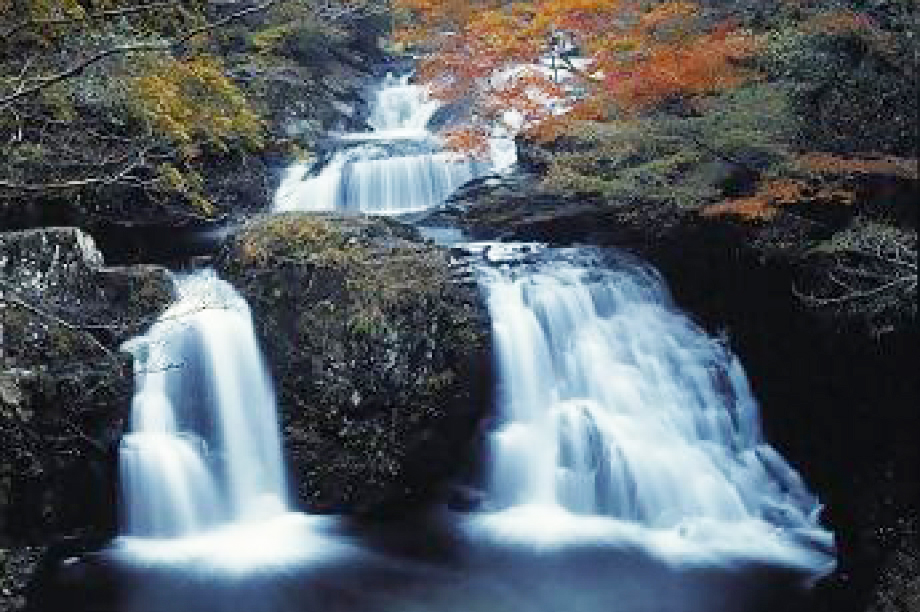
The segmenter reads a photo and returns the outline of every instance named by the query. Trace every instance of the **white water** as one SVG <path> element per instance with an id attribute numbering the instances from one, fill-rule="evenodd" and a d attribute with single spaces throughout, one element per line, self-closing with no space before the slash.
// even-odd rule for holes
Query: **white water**
<path id="1" fill-rule="evenodd" d="M 135 359 L 136 389 L 132 407 L 131 430 L 123 439 L 120 450 L 120 469 L 122 493 L 122 532 L 127 535 L 153 538 L 187 536 L 224 523 L 256 519 L 280 513 L 286 507 L 285 483 L 273 391 L 257 345 L 247 304 L 231 287 L 208 270 L 177 279 L 178 299 L 144 335 L 125 344 Z"/>
<path id="2" fill-rule="evenodd" d="M 459 187 L 470 180 L 494 170 L 509 167 L 515 160 L 512 140 L 498 138 L 492 139 L 490 160 L 478 160 L 464 155 L 440 151 L 436 138 L 425 128 L 440 104 L 428 97 L 426 89 L 422 86 L 408 83 L 408 77 L 399 79 L 389 76 L 382 87 L 377 91 L 368 123 L 374 128 L 374 132 L 339 135 L 343 146 L 317 174 L 310 175 L 310 166 L 301 163 L 289 168 L 275 197 L 275 210 L 346 211 L 380 214 L 395 214 L 421 211 L 442 203 Z M 381 143 L 389 143 L 390 149 L 383 147 Z"/>
<path id="3" fill-rule="evenodd" d="M 491 437 L 491 493 L 499 507 L 543 506 L 583 515 L 601 515 L 655 529 L 704 530 L 721 539 L 742 528 L 755 548 L 782 535 L 784 530 L 805 530 L 830 549 L 832 537 L 818 526 L 819 504 L 793 469 L 761 438 L 757 406 L 740 363 L 724 344 L 706 335 L 671 305 L 664 284 L 651 269 L 623 258 L 608 268 L 593 251 L 543 251 L 534 245 L 528 262 L 510 260 L 482 268 L 495 335 L 500 380 L 499 425 Z M 486 255 L 502 261 L 508 247 L 486 245 Z"/>
<path id="4" fill-rule="evenodd" d="M 651 270 L 627 261 L 602 266 L 591 252 L 548 251 L 521 257 L 518 246 L 477 245 L 471 249 L 492 262 L 481 269 L 494 326 L 500 382 L 499 420 L 492 435 L 487 510 L 473 514 L 436 513 L 382 526 L 281 512 L 284 496 L 271 391 L 254 342 L 247 307 L 228 286 L 208 274 L 179 281 L 181 299 L 147 335 L 131 343 L 140 374 L 132 430 L 122 448 L 126 509 L 125 534 L 110 551 L 112 562 L 139 570 L 121 604 L 124 612 L 308 612 L 319 611 L 432 612 L 580 610 L 584 612 L 751 612 L 768 600 L 776 576 L 807 582 L 833 569 L 833 537 L 817 523 L 820 506 L 791 467 L 761 439 L 756 404 L 739 363 L 723 344 L 706 336 L 670 304 L 663 284 Z M 343 138 L 361 143 L 340 152 L 318 176 L 305 177 L 306 168 L 294 168 L 277 196 L 278 209 L 349 210 L 387 213 L 429 207 L 465 178 L 459 165 L 433 153 L 393 156 L 392 142 L 420 140 L 433 107 L 413 85 L 390 83 L 379 96 L 373 120 L 378 132 Z M 794 591 L 784 582 L 778 599 Z"/>

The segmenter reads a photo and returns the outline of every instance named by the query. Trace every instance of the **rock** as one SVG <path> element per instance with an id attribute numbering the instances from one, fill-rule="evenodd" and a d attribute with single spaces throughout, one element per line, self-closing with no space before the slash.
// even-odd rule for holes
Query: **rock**
<path id="1" fill-rule="evenodd" d="M 18 612 L 26 609 L 26 596 L 29 580 L 39 564 L 40 558 L 44 551 L 43 547 L 18 547 L 6 550 L 0 547 L 0 612 Z"/>
<path id="2" fill-rule="evenodd" d="M 479 420 L 488 412 L 492 386 L 489 320 L 474 284 L 447 251 L 423 241 L 412 228 L 384 218 L 322 216 L 292 213 L 256 219 L 239 231 L 229 241 L 217 264 L 222 274 L 249 300 L 256 326 L 277 385 L 286 450 L 299 501 L 307 510 L 364 513 L 381 513 L 431 499 L 460 467 L 472 447 Z"/>
<path id="3" fill-rule="evenodd" d="M 5 542 L 46 542 L 50 536 L 88 530 L 110 532 L 115 522 L 115 449 L 129 411 L 133 385 L 130 356 L 117 350 L 120 343 L 146 326 L 171 299 L 171 284 L 166 270 L 156 267 L 106 268 L 89 235 L 71 227 L 0 234 L 0 546 Z"/>
<path id="4" fill-rule="evenodd" d="M 449 489 L 447 501 L 447 506 L 452 510 L 459 512 L 471 512 L 485 508 L 488 500 L 486 493 L 479 489 L 473 487 L 457 484 Z"/>

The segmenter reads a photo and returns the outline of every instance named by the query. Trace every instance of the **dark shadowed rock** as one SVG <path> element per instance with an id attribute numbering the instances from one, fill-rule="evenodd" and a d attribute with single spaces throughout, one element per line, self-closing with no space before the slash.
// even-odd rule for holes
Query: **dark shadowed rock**
<path id="1" fill-rule="evenodd" d="M 277 386 L 286 448 L 299 502 L 312 511 L 382 512 L 427 499 L 465 463 L 479 419 L 489 408 L 491 359 L 488 319 L 474 284 L 447 251 L 422 241 L 413 228 L 385 219 L 288 214 L 256 219 L 231 238 L 218 263 L 221 271 L 248 299 Z"/>
<path id="2" fill-rule="evenodd" d="M 73 227 L 0 234 L 0 546 L 5 542 L 46 542 L 50 536 L 86 530 L 109 531 L 115 522 L 115 448 L 129 410 L 133 384 L 130 357 L 118 351 L 119 344 L 148 324 L 171 298 L 171 283 L 165 270 L 157 267 L 106 268 L 90 237 Z"/>

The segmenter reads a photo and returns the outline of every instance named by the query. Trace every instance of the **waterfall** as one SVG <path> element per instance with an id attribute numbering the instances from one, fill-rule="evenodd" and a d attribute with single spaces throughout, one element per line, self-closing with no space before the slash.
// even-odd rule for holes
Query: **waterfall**
<path id="1" fill-rule="evenodd" d="M 421 211 L 442 203 L 459 187 L 471 179 L 511 165 L 515 160 L 513 142 L 506 138 L 494 138 L 490 141 L 491 159 L 487 161 L 456 153 L 441 151 L 436 140 L 426 127 L 439 105 L 437 101 L 429 99 L 425 87 L 408 82 L 408 77 L 396 78 L 390 75 L 376 93 L 368 123 L 375 131 L 339 135 L 340 148 L 319 172 L 311 175 L 311 167 L 305 164 L 296 164 L 289 168 L 275 196 L 275 210 L 346 211 L 379 214 L 395 214 Z"/>
<path id="2" fill-rule="evenodd" d="M 145 335 L 125 345 L 135 358 L 136 386 L 130 429 L 120 448 L 124 536 L 101 559 L 122 571 L 116 608 L 89 602 L 77 611 L 116 609 L 126 612 L 313 612 L 324 611 L 537 612 L 551 610 L 642 612 L 745 612 L 782 607 L 799 588 L 834 569 L 833 536 L 817 523 L 821 507 L 792 467 L 765 442 L 759 426 L 758 408 L 741 365 L 723 341 L 709 337 L 671 303 L 662 279 L 649 267 L 628 257 L 590 249 L 557 249 L 529 244 L 462 243 L 462 237 L 441 231 L 455 242 L 453 253 L 470 252 L 492 319 L 498 383 L 497 408 L 486 442 L 488 473 L 481 509 L 462 513 L 441 506 L 380 522 L 288 513 L 273 392 L 258 350 L 247 304 L 210 270 L 176 279 L 178 298 Z M 388 214 L 434 207 L 462 183 L 486 168 L 439 150 L 424 128 L 437 106 L 418 86 L 390 78 L 377 94 L 370 120 L 376 132 L 341 136 L 342 147 L 316 175 L 303 166 L 291 168 L 276 196 L 276 210 L 330 210 Z M 513 141 L 494 141 L 492 167 L 514 159 Z"/>
<path id="3" fill-rule="evenodd" d="M 795 472 L 761 437 L 758 409 L 739 361 L 721 341 L 709 337 L 672 306 L 662 281 L 653 270 L 623 256 L 607 263 L 595 250 L 545 250 L 535 245 L 486 245 L 483 253 L 500 263 L 481 267 L 492 316 L 500 380 L 499 423 L 491 438 L 491 494 L 501 507 L 533 505 L 562 508 L 574 514 L 606 516 L 652 528 L 684 527 L 706 521 L 724 526 L 753 521 L 767 528 L 817 528 L 818 503 Z"/>
<path id="4" fill-rule="evenodd" d="M 408 76 L 398 78 L 388 75 L 382 88 L 377 91 L 368 123 L 379 133 L 387 134 L 391 137 L 401 134 L 425 134 L 427 123 L 439 106 L 437 101 L 429 99 L 425 87 L 408 83 Z"/>
<path id="5" fill-rule="evenodd" d="M 124 347 L 134 355 L 136 378 L 129 433 L 124 437 L 120 449 L 122 530 L 125 535 L 157 538 L 187 536 L 221 524 L 261 518 L 282 512 L 286 505 L 285 482 L 273 390 L 256 342 L 248 305 L 234 289 L 209 270 L 176 279 L 177 300 L 143 336 L 130 340 Z"/>

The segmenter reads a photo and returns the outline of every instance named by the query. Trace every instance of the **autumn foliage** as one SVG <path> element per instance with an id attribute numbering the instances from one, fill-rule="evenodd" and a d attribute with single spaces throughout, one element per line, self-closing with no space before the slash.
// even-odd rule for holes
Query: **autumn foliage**
<path id="1" fill-rule="evenodd" d="M 730 215 L 750 221 L 769 221 L 775 217 L 783 206 L 798 205 L 853 205 L 859 198 L 854 186 L 854 180 L 868 175 L 879 177 L 916 181 L 918 177 L 917 159 L 877 155 L 845 156 L 821 152 L 810 152 L 794 156 L 791 170 L 800 176 L 767 178 L 759 183 L 754 193 L 750 195 L 726 200 L 703 208 L 701 212 L 704 216 Z"/>
<path id="2" fill-rule="evenodd" d="M 640 110 L 675 95 L 697 95 L 722 90 L 752 78 L 743 61 L 758 47 L 755 36 L 728 23 L 707 24 L 700 7 L 691 2 L 631 2 L 627 0 L 540 0 L 512 3 L 490 1 L 462 2 L 455 0 L 396 0 L 397 7 L 408 17 L 398 35 L 402 44 L 415 45 L 424 52 L 418 71 L 437 97 L 448 100 L 465 99 L 473 101 L 478 129 L 512 110 L 537 139 L 552 140 L 562 126 L 576 119 L 605 120 L 615 112 Z M 472 144 L 469 127 L 462 137 L 448 137 L 449 143 Z"/>

